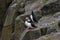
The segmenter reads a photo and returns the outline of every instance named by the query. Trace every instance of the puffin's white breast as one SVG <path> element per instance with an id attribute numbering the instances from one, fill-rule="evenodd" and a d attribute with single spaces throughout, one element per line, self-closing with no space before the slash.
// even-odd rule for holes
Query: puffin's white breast
<path id="1" fill-rule="evenodd" d="M 30 23 L 26 21 L 25 20 L 25 25 L 28 27 L 32 27 L 31 24 L 32 23 Z"/>

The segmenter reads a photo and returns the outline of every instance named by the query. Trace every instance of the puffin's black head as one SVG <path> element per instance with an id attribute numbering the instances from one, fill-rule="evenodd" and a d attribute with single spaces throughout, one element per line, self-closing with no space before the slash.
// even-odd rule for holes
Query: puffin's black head
<path id="1" fill-rule="evenodd" d="M 34 14 L 33 10 L 31 14 L 34 15 Z"/>

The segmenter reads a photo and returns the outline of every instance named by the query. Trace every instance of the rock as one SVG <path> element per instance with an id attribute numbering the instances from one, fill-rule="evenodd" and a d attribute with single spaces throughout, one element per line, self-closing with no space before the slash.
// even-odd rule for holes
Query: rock
<path id="1" fill-rule="evenodd" d="M 23 40 L 31 40 L 36 39 L 44 35 L 49 34 L 52 32 L 54 33 L 57 29 L 58 25 L 56 24 L 58 23 L 57 20 L 55 21 L 51 23 L 52 22 L 49 22 L 54 20 L 50 19 L 53 18 L 55 20 L 54 17 L 54 16 L 58 16 L 58 14 L 51 17 L 47 17 L 49 18 L 42 19 L 43 20 L 39 23 L 39 27 L 31 30 L 26 33 L 23 38 Z M 21 35 L 24 31 L 26 29 L 24 25 L 25 16 L 26 17 L 29 15 L 21 15 L 17 17 L 16 20 L 16 25 L 19 27 L 16 27 L 16 37 L 18 37 L 18 40 L 20 36 L 21 38 Z M 40 25 L 41 22 L 42 24 L 46 21 L 44 21 L 46 19 L 47 23 L 49 25 L 45 26 L 47 25 Z M 47 21 L 49 19 L 50 21 Z M 20 30 L 19 28 L 20 25 Z M 46 29 L 47 26 L 47 30 Z M 24 17 L 24 18 L 23 19 L 23 17 Z M 41 29 L 42 29 L 42 30 L 41 31 Z M 17 33 L 17 31 L 18 31 L 18 32 Z M 43 33 L 44 33 L 44 34 L 43 35 Z"/>
<path id="2" fill-rule="evenodd" d="M 55 34 L 49 34 L 41 37 L 35 40 L 59 40 L 59 36 L 60 34 L 53 33 Z"/>
<path id="3" fill-rule="evenodd" d="M 41 15 L 44 15 L 42 16 L 49 14 L 55 14 L 55 13 L 60 11 L 59 8 L 60 10 L 60 5 L 59 7 L 60 3 L 59 4 L 60 1 L 57 0 L 57 1 L 50 3 L 46 5 L 41 8 Z"/>
<path id="4" fill-rule="evenodd" d="M 53 31 L 53 32 L 56 31 L 58 29 L 58 25 L 57 25 L 59 20 L 60 20 L 60 17 L 57 17 L 55 18 L 56 15 L 54 16 L 55 15 L 51 16 L 50 17 L 48 16 L 48 18 L 43 17 L 44 15 L 46 16 L 47 14 L 51 13 L 51 14 L 54 13 L 55 14 L 56 12 L 59 12 L 60 10 L 59 10 L 59 7 L 60 7 L 59 5 L 60 5 L 60 3 L 59 3 L 60 1 L 53 1 L 51 4 L 50 0 L 46 0 L 46 2 L 42 2 L 42 0 L 20 0 L 20 1 L 19 0 L 13 0 L 16 1 L 17 5 L 16 4 L 15 5 L 14 4 L 12 4 L 13 7 L 11 7 L 11 4 L 10 7 L 8 8 L 9 9 L 7 13 L 8 13 L 7 17 L 6 17 L 5 24 L 4 24 L 4 27 L 8 27 L 3 29 L 3 33 L 5 31 L 5 34 L 6 34 L 5 36 L 3 37 L 3 39 L 9 40 L 7 39 L 7 36 L 9 35 L 9 37 L 8 37 L 9 39 L 12 38 L 10 36 L 12 30 L 11 30 L 12 29 L 12 26 L 14 27 L 14 33 L 15 33 L 15 40 L 20 40 L 20 38 L 22 38 L 22 40 L 34 40 L 40 38 L 42 36 L 46 35 L 46 34 L 50 34 Z M 38 20 L 39 20 L 39 23 L 36 24 L 37 28 L 33 29 L 29 31 L 25 31 L 26 28 L 26 25 L 24 24 L 24 21 L 25 21 L 25 17 L 28 17 L 31 14 L 31 11 L 33 11 L 35 15 L 36 15 Z M 16 13 L 18 11 L 21 12 L 22 14 L 18 14 Z M 40 20 L 39 19 L 41 18 L 41 15 L 43 19 Z M 7 31 L 6 29 L 10 29 Z M 20 4 L 19 2 L 21 2 Z M 47 3 L 49 3 L 48 5 Z M 7 24 L 8 26 L 6 26 Z M 7 32 L 9 32 L 9 34 Z M 24 10 L 26 10 L 24 11 Z M 41 20 L 43 20 L 41 21 Z M 7 21 L 9 21 L 7 22 Z M 54 30 L 54 29 L 56 29 Z M 22 1 L 22 2 L 21 1 Z M 20 5 L 21 4 L 21 5 Z M 13 5 L 14 5 L 14 6 Z M 22 12 L 23 12 L 23 13 Z M 58 15 L 57 15 L 58 16 Z M 38 24 L 38 25 L 37 25 Z M 6 30 L 6 31 L 5 30 Z M 4 34 L 4 33 L 3 34 Z M 7 34 L 8 34 L 8 35 Z M 24 35 L 23 35 L 24 34 Z M 7 35 L 7 36 L 6 36 Z M 22 36 L 21 36 L 22 35 Z M 6 36 L 6 37 L 5 36 Z M 4 38 L 5 37 L 5 38 Z M 9 37 L 10 37 L 10 38 Z"/>

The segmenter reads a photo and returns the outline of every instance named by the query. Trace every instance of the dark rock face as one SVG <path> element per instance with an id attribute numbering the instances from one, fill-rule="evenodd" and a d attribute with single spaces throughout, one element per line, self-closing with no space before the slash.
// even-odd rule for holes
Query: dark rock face
<path id="1" fill-rule="evenodd" d="M 42 30 L 41 28 L 41 36 L 48 34 L 47 33 L 47 28 L 43 28 Z"/>
<path id="2" fill-rule="evenodd" d="M 60 27 L 60 20 L 58 23 L 59 29 Z"/>
<path id="3" fill-rule="evenodd" d="M 40 32 L 38 31 L 30 31 L 24 36 L 23 40 L 29 40 L 27 39 L 31 40 L 36 39 L 40 37 Z"/>
<path id="4" fill-rule="evenodd" d="M 31 37 L 29 33 L 27 33 L 25 37 L 24 36 L 23 40 L 31 40 Z"/>
<path id="5" fill-rule="evenodd" d="M 3 25 L 5 21 L 6 16 L 6 14 L 7 16 L 6 11 L 9 5 L 12 0 L 0 0 L 0 33 L 2 31 Z M 8 3 L 9 3 L 9 4 L 8 5 Z"/>
<path id="6" fill-rule="evenodd" d="M 32 31 L 30 34 L 32 39 L 36 39 L 40 37 L 41 35 L 40 31 Z"/>
<path id="7" fill-rule="evenodd" d="M 60 1 L 58 0 L 52 3 L 48 3 L 50 4 L 44 5 L 41 9 L 41 15 L 53 14 L 60 11 Z"/>
<path id="8" fill-rule="evenodd" d="M 25 20 L 25 17 L 27 17 L 28 16 L 28 14 L 26 15 L 23 14 L 23 16 L 20 15 L 20 14 L 18 14 L 19 15 L 18 18 L 15 20 L 16 17 L 15 16 L 13 21 L 9 21 L 9 18 L 12 18 L 13 19 L 12 17 L 9 16 L 12 16 L 12 13 L 14 15 L 13 13 L 16 11 L 13 12 L 13 10 L 9 10 L 8 13 L 11 13 L 11 14 L 8 15 L 8 20 L 9 22 L 5 24 L 8 24 L 8 23 L 13 22 L 13 24 L 12 24 L 14 27 L 11 28 L 14 30 L 12 32 L 14 32 L 15 31 L 15 36 L 16 37 L 15 40 L 19 40 L 20 37 L 22 33 L 23 34 L 24 30 L 26 29 L 26 27 L 24 23 Z M 58 1 L 45 5 L 41 8 L 41 14 L 43 16 L 46 15 L 50 13 L 53 14 L 60 11 L 60 3 L 59 3 L 60 1 Z M 33 40 L 38 38 L 44 35 L 46 35 L 47 32 L 47 28 L 43 28 L 41 29 L 39 28 L 39 29 L 33 31 L 30 31 L 26 33 L 25 36 L 23 37 L 23 40 Z M 19 9 L 17 13 L 25 13 L 25 11 L 22 11 L 22 9 L 24 8 L 25 5 L 24 6 L 21 6 L 21 9 L 20 10 Z M 40 13 L 38 14 L 36 13 L 37 19 L 40 19 Z M 15 10 L 14 8 L 10 8 Z M 49 34 L 51 33 L 49 32 Z M 51 29 L 49 30 L 50 31 Z M 28 10 L 30 10 L 28 9 Z M 52 26 L 54 26 L 52 25 Z M 9 3 L 10 4 L 10 3 Z M 39 3 L 38 3 L 39 4 Z M 34 5 L 34 4 L 33 4 Z M 7 5 L 8 6 L 8 5 Z M 36 6 L 36 5 L 35 5 Z M 39 6 L 40 7 L 40 6 Z M 23 7 L 23 8 L 22 7 Z M 29 7 L 28 8 L 29 8 Z M 34 7 L 33 8 L 34 8 Z M 36 9 L 37 9 L 37 8 Z M 15 15 L 16 16 L 16 15 Z M 39 17 L 39 18 L 38 17 Z M 11 20 L 11 19 L 10 20 Z M 48 19 L 47 20 L 48 20 Z M 15 24 L 14 24 L 15 23 Z M 43 24 L 43 23 L 42 23 Z M 59 25 L 60 25 L 60 24 Z M 15 26 L 14 25 L 15 25 Z M 39 26 L 40 27 L 40 26 Z M 55 27 L 55 26 L 54 27 Z M 14 28 L 15 28 L 15 29 Z M 55 30 L 54 30 L 55 31 Z M 13 37 L 12 38 L 13 38 Z"/>

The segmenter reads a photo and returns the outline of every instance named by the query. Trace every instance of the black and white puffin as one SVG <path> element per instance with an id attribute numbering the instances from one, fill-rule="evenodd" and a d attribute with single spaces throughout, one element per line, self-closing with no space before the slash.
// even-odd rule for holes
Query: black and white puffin
<path id="1" fill-rule="evenodd" d="M 26 25 L 28 29 L 36 28 L 36 27 L 27 16 L 26 18 L 25 25 Z"/>
<path id="2" fill-rule="evenodd" d="M 32 22 L 34 22 L 38 23 L 37 18 L 36 20 L 36 15 L 34 15 L 33 10 L 31 14 L 29 17 Z"/>

